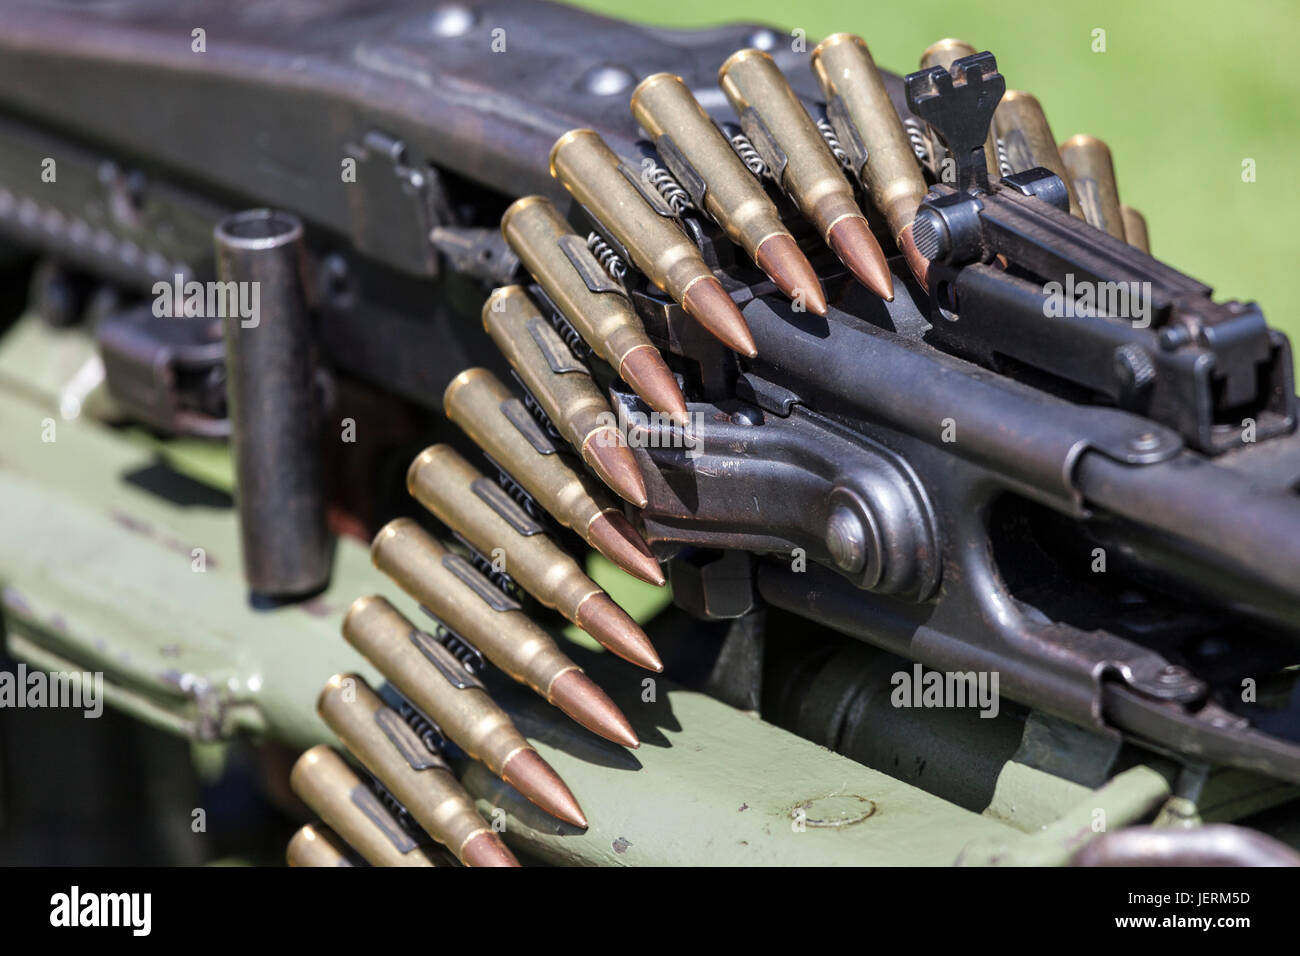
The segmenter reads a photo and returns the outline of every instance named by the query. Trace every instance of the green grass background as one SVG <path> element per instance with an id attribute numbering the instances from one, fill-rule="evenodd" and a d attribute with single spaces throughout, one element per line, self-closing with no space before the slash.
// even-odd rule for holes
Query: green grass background
<path id="1" fill-rule="evenodd" d="M 681 28 L 747 20 L 804 30 L 811 42 L 835 31 L 857 32 L 867 41 L 879 66 L 902 74 L 915 70 L 920 52 L 936 39 L 953 35 L 995 53 L 1009 88 L 1027 89 L 1040 99 L 1059 142 L 1078 131 L 1100 136 L 1112 148 L 1121 198 L 1147 216 L 1153 254 L 1215 288 L 1217 297 L 1259 301 L 1271 323 L 1300 341 L 1300 310 L 1296 304 L 1300 218 L 1297 153 L 1300 148 L 1300 0 L 1101 0 L 1069 4 L 1015 0 L 897 0 L 887 3 L 660 0 L 638 4 L 585 0 L 580 5 L 625 19 Z M 1106 53 L 1092 52 L 1094 28 L 1106 30 Z M 1242 182 L 1242 160 L 1256 161 L 1256 182 Z"/>

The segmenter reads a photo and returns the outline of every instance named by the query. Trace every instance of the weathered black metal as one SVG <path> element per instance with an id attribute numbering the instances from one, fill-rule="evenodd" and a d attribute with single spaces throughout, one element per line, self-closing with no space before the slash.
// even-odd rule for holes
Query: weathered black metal
<path id="1" fill-rule="evenodd" d="M 1006 88 L 1005 80 L 997 70 L 997 64 L 991 53 L 982 52 L 954 60 L 950 71 L 937 66 L 910 74 L 904 80 L 908 105 L 911 111 L 928 122 L 939 135 L 956 161 L 956 189 L 963 193 L 973 189 L 987 193 L 990 185 L 984 147 L 995 110 Z"/>
<path id="2" fill-rule="evenodd" d="M 126 414 L 165 433 L 227 438 L 232 430 L 227 412 L 225 362 L 222 324 L 219 317 L 173 317 L 156 315 L 151 303 L 129 309 L 116 310 L 102 317 L 96 328 L 96 338 L 105 368 L 105 379 L 111 393 Z"/>
<path id="3" fill-rule="evenodd" d="M 931 340 L 997 369 L 1004 355 L 1084 388 L 1110 403 L 1136 411 L 1178 430 L 1190 445 L 1213 455 L 1240 445 L 1243 427 L 1253 427 L 1257 438 L 1288 433 L 1296 427 L 1294 385 L 1289 345 L 1270 331 L 1254 304 L 1211 302 L 1210 288 L 1123 242 L 1068 215 L 1063 187 L 1047 169 L 1030 170 L 994 187 L 984 172 L 983 141 L 1002 86 L 990 53 L 955 60 L 951 75 L 938 66 L 906 77 L 909 104 L 945 137 L 957 160 L 957 188 L 937 184 L 920 208 L 914 234 L 922 254 L 934 261 L 928 277 L 942 314 L 953 321 L 939 322 Z M 984 266 L 999 258 L 1004 267 Z"/>
<path id="4" fill-rule="evenodd" d="M 220 281 L 243 287 L 254 306 L 249 316 L 229 309 L 224 319 L 232 441 L 245 576 L 255 597 L 300 597 L 320 590 L 329 580 L 332 545 L 327 531 L 321 400 L 316 375 L 315 349 L 306 297 L 302 225 L 294 216 L 270 210 L 254 210 L 226 218 L 214 232 Z"/>

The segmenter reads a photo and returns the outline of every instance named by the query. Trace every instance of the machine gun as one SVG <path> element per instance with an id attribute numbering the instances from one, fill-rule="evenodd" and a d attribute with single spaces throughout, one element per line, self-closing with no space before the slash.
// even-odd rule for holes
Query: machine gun
<path id="1" fill-rule="evenodd" d="M 0 60 L 0 234 L 48 261 L 37 287 L 45 302 L 74 300 L 92 276 L 124 303 L 97 312 L 93 333 L 116 415 L 173 436 L 232 436 L 246 580 L 267 620 L 343 586 L 325 523 L 367 539 L 398 510 L 370 492 L 391 478 L 393 450 L 434 437 L 445 391 L 450 415 L 485 449 L 478 410 L 456 419 L 448 390 L 477 365 L 521 386 L 510 421 L 542 460 L 580 443 L 557 482 L 604 480 L 630 504 L 595 509 L 645 540 L 681 608 L 700 620 L 731 622 L 707 685 L 712 696 L 749 708 L 912 783 L 925 768 L 888 766 L 891 743 L 863 740 L 881 680 L 914 662 L 941 674 L 995 674 L 1017 722 L 999 744 L 967 727 L 997 766 L 1010 759 L 1091 787 L 1146 759 L 1165 767 L 1154 792 L 1198 802 L 1214 767 L 1300 784 L 1300 700 L 1291 689 L 1300 633 L 1300 453 L 1290 346 L 1253 304 L 1213 302 L 1211 290 L 1124 240 L 1123 227 L 1070 214 L 1105 202 L 1106 181 L 1008 161 L 985 149 L 1005 85 L 990 53 L 967 55 L 882 84 L 926 191 L 897 221 L 873 191 L 880 151 L 852 101 L 761 27 L 729 27 L 686 33 L 638 27 L 547 4 L 347 4 L 266 9 L 211 2 L 182 12 L 157 0 L 90 10 L 9 1 Z M 627 100 L 644 77 L 677 74 L 769 198 L 824 294 L 783 283 L 717 214 L 718 192 L 684 144 L 632 117 Z M 681 410 L 662 407 L 592 340 L 499 223 L 520 196 L 555 202 L 581 244 L 564 250 L 592 299 L 627 301 L 685 400 Z M 887 296 L 812 210 L 796 172 L 807 159 L 768 110 L 769 74 L 715 89 L 713 71 L 741 48 L 769 48 L 771 68 L 787 80 L 888 263 Z M 202 671 L 187 683 L 123 680 L 122 705 L 199 737 L 252 729 L 305 745 L 323 737 L 299 682 L 267 708 Z M 425 605 L 464 585 L 504 612 L 534 609 L 524 575 L 490 582 L 492 549 L 459 524 L 445 473 L 421 476 L 411 467 L 411 491 L 462 539 L 444 559 L 469 564 L 426 595 L 406 563 L 375 546 L 376 562 Z M 678 229 L 743 321 L 724 326 L 638 246 L 663 221 Z M 468 472 L 474 495 L 530 542 L 549 531 L 571 546 L 582 542 L 495 453 L 505 492 Z M 6 604 L 12 652 L 34 660 L 88 660 L 130 674 L 50 628 L 12 572 Z M 583 193 L 584 156 L 568 165 L 556 142 L 587 129 L 649 210 L 629 234 L 602 192 Z M 596 383 L 643 485 L 629 488 L 572 419 L 586 395 L 547 385 L 578 373 Z M 215 322 L 178 322 L 190 287 L 216 280 L 257 283 L 267 334 L 241 337 L 232 306 Z M 872 645 L 793 665 L 765 652 L 764 625 L 782 612 Z M 415 421 L 359 454 L 320 447 L 320 419 L 347 421 L 346 407 L 369 407 L 367 422 Z M 649 660 L 623 623 L 599 622 L 533 593 L 628 658 Z M 547 367 L 531 376 L 491 317 L 514 309 Z M 466 653 L 486 652 L 493 626 L 453 622 L 433 607 L 444 637 Z M 518 812 L 529 851 L 571 860 L 550 827 Z M 955 766 L 933 789 L 972 810 L 989 805 Z M 421 709 L 374 652 L 366 654 L 393 686 L 393 713 Z M 329 651 L 314 685 L 359 663 Z M 480 800 L 505 801 L 499 782 L 472 772 Z"/>

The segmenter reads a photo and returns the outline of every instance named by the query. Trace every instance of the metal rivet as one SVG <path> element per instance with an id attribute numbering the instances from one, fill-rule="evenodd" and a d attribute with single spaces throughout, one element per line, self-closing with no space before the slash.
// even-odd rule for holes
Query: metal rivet
<path id="1" fill-rule="evenodd" d="M 460 3 L 444 3 L 434 10 L 431 20 L 431 29 L 436 36 L 445 37 L 455 37 L 465 35 L 474 25 L 477 18 L 475 12 Z"/>
<path id="2" fill-rule="evenodd" d="M 1128 443 L 1130 448 L 1136 452 L 1149 452 L 1158 449 L 1162 443 L 1160 437 L 1156 434 L 1152 432 L 1145 432 L 1131 438 Z"/>
<path id="3" fill-rule="evenodd" d="M 600 96 L 610 96 L 622 93 L 634 85 L 636 78 L 627 68 L 615 65 L 602 65 L 590 69 L 583 77 L 582 86 L 589 93 Z"/>
<path id="4" fill-rule="evenodd" d="M 1191 678 L 1190 673 L 1184 668 L 1178 665 L 1167 665 L 1158 676 L 1159 683 L 1169 685 L 1180 684 Z"/>

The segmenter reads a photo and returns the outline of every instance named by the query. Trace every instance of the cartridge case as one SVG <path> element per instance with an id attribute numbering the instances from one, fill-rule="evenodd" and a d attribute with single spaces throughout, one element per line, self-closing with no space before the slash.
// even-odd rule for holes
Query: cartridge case
<path id="1" fill-rule="evenodd" d="M 371 548 L 375 565 L 447 626 L 475 646 L 502 671 L 550 700 L 550 688 L 559 675 L 578 666 L 560 651 L 553 638 L 532 621 L 526 613 L 464 559 L 446 549 L 410 519 L 396 519 L 379 531 Z M 486 719 L 485 714 L 506 725 L 516 744 L 523 742 L 505 716 L 482 691 L 465 688 L 450 696 L 442 685 L 430 680 L 426 699 L 436 692 L 443 707 L 455 704 L 460 715 L 456 726 L 477 727 L 476 736 L 484 739 L 501 729 L 496 724 L 467 723 Z M 402 621 L 406 623 L 405 637 L 414 629 L 392 607 L 377 604 L 375 598 L 354 623 L 354 631 L 369 623 L 371 636 L 383 635 L 387 655 L 399 654 L 408 664 L 418 661 L 419 651 L 408 644 L 393 646 Z M 390 680 L 402 688 L 402 680 L 371 658 Z M 494 747 L 483 751 L 497 754 L 502 761 L 509 756 L 509 749 Z M 422 701 L 407 693 L 408 697 L 424 710 Z M 427 714 L 442 726 L 441 718 L 426 710 Z M 393 666 L 399 665 L 396 657 L 389 657 Z"/>
<path id="2" fill-rule="evenodd" d="M 937 41 L 925 50 L 920 59 L 919 68 L 925 70 L 937 65 L 950 72 L 953 61 L 975 54 L 977 50 L 967 42 L 956 39 L 947 38 Z M 988 173 L 991 179 L 999 178 L 1000 172 L 995 132 L 991 126 L 985 142 L 984 151 Z M 931 129 L 930 138 L 930 152 L 938 166 L 940 157 L 947 155 L 946 146 Z"/>
<path id="3" fill-rule="evenodd" d="M 775 235 L 789 235 L 774 204 L 679 76 L 662 72 L 643 79 L 631 96 L 631 113 L 652 138 L 661 157 L 700 205 L 723 229 L 729 238 L 754 258 L 761 243 Z"/>
<path id="4" fill-rule="evenodd" d="M 846 217 L 863 215 L 854 198 L 853 189 L 813 120 L 771 57 L 761 50 L 745 49 L 730 56 L 719 69 L 719 83 L 741 120 L 742 126 L 784 189 L 828 242 L 831 228 Z"/>
<path id="5" fill-rule="evenodd" d="M 1124 227 L 1125 238 L 1128 243 L 1146 253 L 1150 253 L 1149 237 L 1147 224 L 1144 216 L 1137 209 L 1122 203 L 1121 210 Z"/>
<path id="6" fill-rule="evenodd" d="M 410 494 L 483 555 L 503 554 L 509 576 L 544 605 L 557 611 L 566 618 L 577 623 L 579 607 L 591 596 L 603 593 L 567 552 L 560 547 L 490 479 L 482 475 L 448 445 L 436 445 L 424 450 L 411 464 L 406 482 Z"/>
<path id="7" fill-rule="evenodd" d="M 291 867 L 348 867 L 353 866 L 346 844 L 327 826 L 319 822 L 305 825 L 295 832 L 288 845 L 285 862 Z"/>
<path id="8" fill-rule="evenodd" d="M 343 636 L 459 748 L 499 776 L 512 755 L 530 746 L 510 718 L 475 680 L 437 642 L 381 596 L 358 597 L 343 620 Z M 414 597 L 518 681 L 530 665 L 507 667 L 497 663 L 532 652 L 540 675 L 547 665 L 545 648 L 511 647 L 512 630 L 504 625 L 489 635 L 483 626 L 500 616 L 441 564 L 448 553 L 413 522 L 400 520 L 382 529 L 374 541 L 377 567 L 396 579 L 390 566 L 403 577 L 397 582 L 409 591 L 406 571 L 418 576 L 433 566 L 446 573 L 433 576 Z M 432 604 L 426 598 L 445 585 L 448 594 Z"/>
<path id="9" fill-rule="evenodd" d="M 550 168 L 553 176 L 608 229 L 627 251 L 636 267 L 658 287 L 680 304 L 694 283 L 714 276 L 698 249 L 685 233 L 667 203 L 654 187 L 642 180 L 640 170 L 629 165 L 614 153 L 597 133 L 589 129 L 574 129 L 557 139 L 550 155 Z"/>
<path id="10" fill-rule="evenodd" d="M 608 402 L 585 368 L 578 361 L 520 286 L 514 285 L 493 290 L 482 310 L 483 324 L 493 341 L 550 418 L 557 429 L 584 458 L 588 458 L 587 447 L 602 429 L 613 429 L 608 440 L 620 440 Z"/>
<path id="11" fill-rule="evenodd" d="M 421 846 L 401 826 L 370 788 L 335 751 L 324 745 L 318 745 L 302 754 L 291 771 L 290 782 L 293 791 L 342 839 L 372 865 L 429 867 L 447 865 L 438 852 Z"/>
<path id="12" fill-rule="evenodd" d="M 556 454 L 549 438 L 509 389 L 487 369 L 476 368 L 460 373 L 449 385 L 444 394 L 444 408 L 449 419 L 463 429 L 475 443 L 522 485 L 552 517 L 585 538 L 589 525 L 603 513 L 623 513 L 611 501 L 596 481 L 568 464 L 563 456 Z"/>
<path id="13" fill-rule="evenodd" d="M 359 675 L 350 674 L 333 677 L 318 698 L 317 709 L 322 719 L 358 760 L 377 778 L 429 835 L 465 863 L 464 847 L 474 838 L 486 835 L 495 841 L 495 835 L 475 809 L 473 801 L 440 757 L 432 753 L 395 710 L 389 708 Z"/>
<path id="14" fill-rule="evenodd" d="M 927 187 L 901 119 L 895 109 L 876 65 L 865 42 L 854 34 L 838 33 L 825 38 L 811 53 L 811 63 L 828 103 L 828 114 L 840 141 L 854 162 L 854 169 L 875 205 L 887 219 L 895 240 L 913 220 Z"/>
<path id="15" fill-rule="evenodd" d="M 504 213 L 501 223 L 502 234 L 528 270 L 581 336 L 601 358 L 619 371 L 628 353 L 640 348 L 655 348 L 646 335 L 641 321 L 623 290 L 605 271 L 580 237 L 574 233 L 550 201 L 540 196 L 529 196 L 516 201 Z"/>
<path id="16" fill-rule="evenodd" d="M 1110 151 L 1104 142 L 1094 137 L 1079 133 L 1060 145 L 1059 152 L 1074 189 L 1085 220 L 1094 226 L 1121 240 L 1125 239 L 1124 224 Z"/>
<path id="17" fill-rule="evenodd" d="M 1070 213 L 1079 218 L 1084 218 L 1070 177 L 1065 167 L 1046 117 L 1038 100 L 1028 92 L 1012 90 L 1005 93 L 994 114 L 994 130 L 1003 147 L 1010 170 L 1015 173 L 1038 167 L 1046 168 L 1057 175 L 1065 184 L 1069 197 Z"/>

